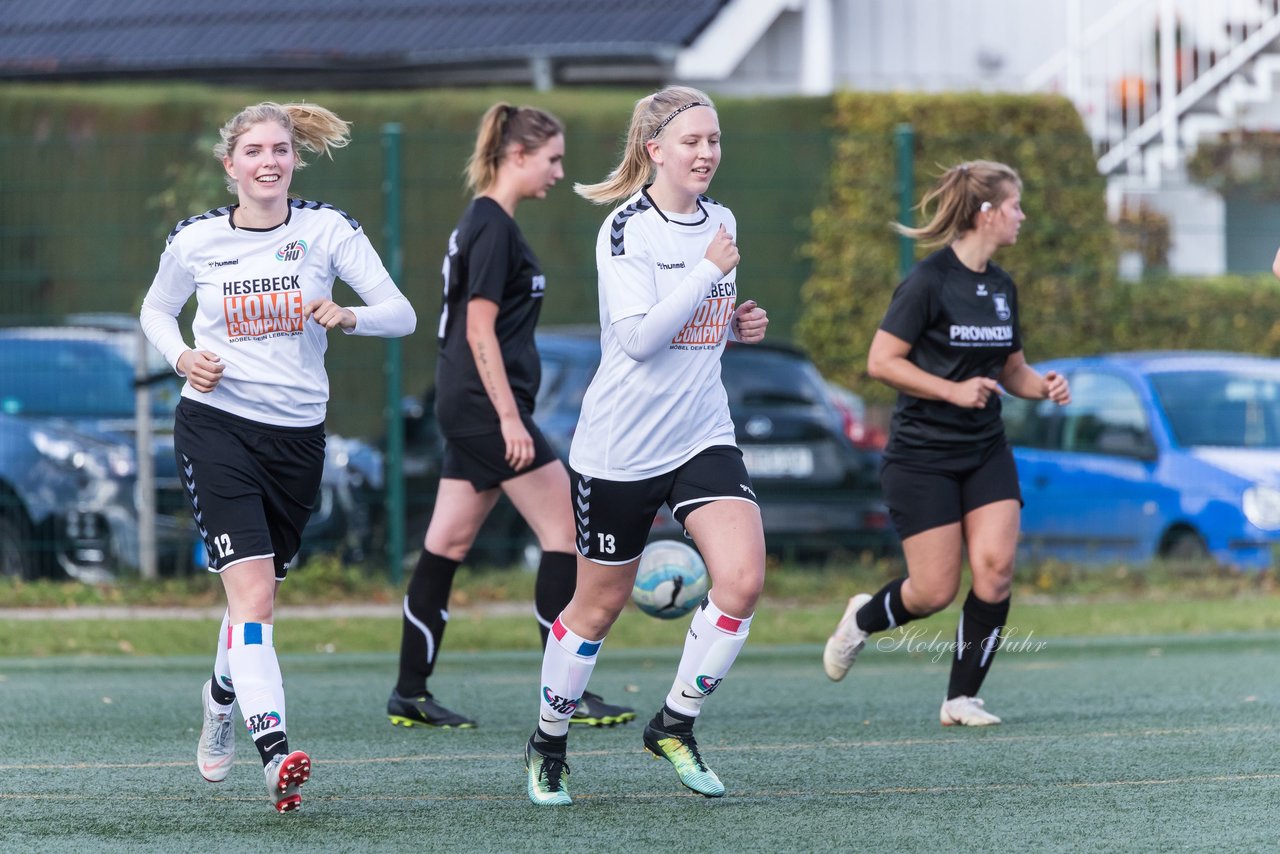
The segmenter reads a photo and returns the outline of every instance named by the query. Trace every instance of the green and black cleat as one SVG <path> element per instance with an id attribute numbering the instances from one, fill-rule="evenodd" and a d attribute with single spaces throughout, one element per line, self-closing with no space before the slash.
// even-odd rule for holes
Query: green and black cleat
<path id="1" fill-rule="evenodd" d="M 387 702 L 387 713 L 392 725 L 408 727 L 422 726 L 465 729 L 476 727 L 476 722 L 448 709 L 436 702 L 429 692 L 413 697 L 403 697 L 394 688 Z"/>
<path id="2" fill-rule="evenodd" d="M 584 692 L 571 718 L 569 723 L 597 727 L 606 727 L 629 722 L 636 719 L 636 714 L 633 709 L 605 702 L 599 695 L 588 692 Z"/>

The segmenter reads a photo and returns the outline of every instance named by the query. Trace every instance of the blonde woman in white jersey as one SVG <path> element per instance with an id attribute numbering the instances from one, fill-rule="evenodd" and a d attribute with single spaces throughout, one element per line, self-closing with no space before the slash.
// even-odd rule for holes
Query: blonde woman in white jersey
<path id="1" fill-rule="evenodd" d="M 246 108 L 222 126 L 214 152 L 239 203 L 185 219 L 171 233 L 140 315 L 148 339 L 186 380 L 175 418 L 175 452 L 209 558 L 209 569 L 221 575 L 228 605 L 219 634 L 213 677 L 201 690 L 203 724 L 196 756 L 201 775 L 212 783 L 226 779 L 234 760 L 233 704 L 237 704 L 263 763 L 269 801 L 279 813 L 301 806 L 300 786 L 310 777 L 311 759 L 287 743 L 284 688 L 273 643 L 273 602 L 316 500 L 324 462 L 324 421 L 329 387 L 323 359 L 330 329 L 356 335 L 398 337 L 412 333 L 416 320 L 412 307 L 396 287 L 358 223 L 342 211 L 321 203 L 289 198 L 292 174 L 303 167 L 302 151 L 327 154 L 349 142 L 349 123 L 315 105 L 263 103 Z M 180 333 L 176 317 L 194 293 L 197 303 L 191 348 Z M 366 305 L 345 308 L 333 300 L 333 282 L 339 275 Z"/>
<path id="2" fill-rule="evenodd" d="M 720 130 L 714 105 L 704 93 L 686 87 L 671 87 L 639 100 L 632 115 L 622 162 L 604 182 L 575 189 L 596 203 L 621 203 L 606 217 L 597 239 L 602 362 L 586 394 L 569 456 L 577 525 L 578 583 L 573 599 L 555 621 L 543 657 L 539 724 L 526 746 L 527 792 L 536 805 L 568 805 L 567 731 L 578 700 L 583 695 L 606 634 L 628 600 L 654 513 L 665 502 L 694 540 L 708 566 L 713 588 L 693 617 L 672 689 L 644 732 L 644 748 L 672 763 L 683 785 L 707 797 L 723 796 L 724 786 L 700 755 L 692 730 L 704 702 L 724 678 L 744 643 L 764 578 L 764 541 L 759 510 L 735 438 L 718 362 L 727 339 L 750 343 L 762 341 L 769 319 L 751 300 L 737 306 L 735 220 L 730 210 L 704 196 L 720 162 Z"/>

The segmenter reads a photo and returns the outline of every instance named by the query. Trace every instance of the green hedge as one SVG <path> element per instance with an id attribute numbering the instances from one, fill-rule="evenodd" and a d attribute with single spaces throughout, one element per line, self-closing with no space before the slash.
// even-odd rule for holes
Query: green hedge
<path id="1" fill-rule="evenodd" d="M 351 147 L 297 175 L 294 193 L 336 204 L 360 220 L 376 246 L 385 248 L 382 129 L 389 121 L 402 125 L 404 273 L 401 285 L 419 312 L 418 332 L 405 342 L 405 389 L 417 393 L 429 385 L 434 370 L 436 322 L 440 303 L 440 264 L 449 233 L 467 202 L 461 176 L 480 114 L 497 99 L 544 107 L 567 123 L 566 179 L 545 201 L 521 205 L 518 217 L 549 278 L 543 323 L 595 323 L 598 317 L 594 253 L 595 235 L 606 211 L 575 196 L 571 183 L 599 181 L 616 162 L 632 106 L 645 90 L 560 90 L 541 94 L 522 89 L 308 93 L 231 90 L 189 85 L 0 85 L 0 302 L 0 314 L 56 314 L 71 311 L 136 311 L 153 275 L 166 233 L 179 218 L 231 201 L 222 186 L 222 172 L 209 153 L 217 128 L 240 107 L 266 99 L 314 101 L 355 122 Z M 759 99 L 717 98 L 724 138 L 722 167 L 710 193 L 736 211 L 743 258 L 741 292 L 771 310 L 773 337 L 789 340 L 800 312 L 799 291 L 812 266 L 801 250 L 808 237 L 810 216 L 827 180 L 831 147 L 830 98 Z M 374 435 L 382 429 L 381 341 L 348 338 L 332 342 L 330 364 L 334 400 L 330 420 L 340 432 Z"/>
<path id="2" fill-rule="evenodd" d="M 1111 341 L 1109 349 L 1134 350 L 1186 349 L 1247 352 L 1280 357 L 1280 282 L 1269 274 L 1199 278 L 1160 277 L 1114 287 L 1107 304 Z"/>
<path id="3" fill-rule="evenodd" d="M 1105 218 L 1104 184 L 1078 114 L 1066 99 L 1050 96 L 925 95 L 848 93 L 836 97 L 833 120 L 836 137 L 828 201 L 814 212 L 810 249 L 815 271 L 802 290 L 803 314 L 796 333 L 827 374 L 877 400 L 888 400 L 891 392 L 866 378 L 867 347 L 898 281 L 898 239 L 888 224 L 899 217 L 893 133 L 898 124 L 910 123 L 915 137 L 913 199 L 916 203 L 947 167 L 964 160 L 987 159 L 1009 163 L 1024 180 L 1022 205 L 1028 216 L 1017 245 L 1001 251 L 996 261 L 1012 273 L 1019 286 L 1025 348 L 1030 359 L 1103 348 L 1112 319 L 1100 308 L 1115 279 L 1114 231 Z M 917 246 L 917 258 L 928 251 Z"/>

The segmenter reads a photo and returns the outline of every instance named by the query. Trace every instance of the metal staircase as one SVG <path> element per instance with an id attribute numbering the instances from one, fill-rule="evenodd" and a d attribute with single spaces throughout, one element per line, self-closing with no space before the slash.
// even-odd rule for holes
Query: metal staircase
<path id="1" fill-rule="evenodd" d="M 1280 73 L 1280 0 L 1123 0 L 1086 26 L 1082 20 L 1082 0 L 1068 0 L 1067 47 L 1028 75 L 1024 84 L 1029 91 L 1060 91 L 1076 104 L 1094 141 L 1100 172 L 1116 178 L 1128 176 L 1149 187 L 1159 187 L 1165 175 L 1177 170 L 1200 138 L 1235 128 L 1251 108 L 1269 103 L 1275 92 L 1275 75 Z"/>

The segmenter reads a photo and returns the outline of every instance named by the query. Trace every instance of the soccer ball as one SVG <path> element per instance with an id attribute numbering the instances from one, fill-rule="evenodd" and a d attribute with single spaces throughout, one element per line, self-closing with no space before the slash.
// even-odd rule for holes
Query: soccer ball
<path id="1" fill-rule="evenodd" d="M 673 540 L 658 540 L 647 545 L 640 560 L 631 599 L 644 613 L 663 619 L 673 619 L 687 614 L 699 605 L 709 588 L 710 582 L 705 564 L 698 552 L 684 543 Z"/>

